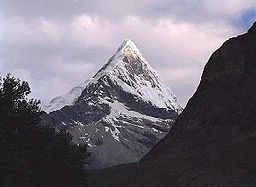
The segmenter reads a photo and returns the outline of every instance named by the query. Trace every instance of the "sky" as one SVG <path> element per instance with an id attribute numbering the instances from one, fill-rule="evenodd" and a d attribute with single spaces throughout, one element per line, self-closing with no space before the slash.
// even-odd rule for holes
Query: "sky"
<path id="1" fill-rule="evenodd" d="M 0 0 L 0 76 L 4 76 L 9 73 L 29 82 L 33 97 L 41 100 L 44 105 L 55 97 L 63 94 L 92 76 L 102 67 L 117 49 L 124 39 L 132 39 L 137 45 L 151 66 L 156 70 L 178 98 L 183 107 L 195 91 L 199 83 L 203 68 L 212 53 L 227 39 L 246 32 L 256 19 L 256 0 L 161 0 L 56 0 L 28 0 L 24 1 L 18 0 Z"/>

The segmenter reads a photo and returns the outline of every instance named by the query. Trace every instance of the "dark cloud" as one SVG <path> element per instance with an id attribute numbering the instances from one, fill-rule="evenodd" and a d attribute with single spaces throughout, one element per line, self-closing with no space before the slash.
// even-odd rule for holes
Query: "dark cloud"
<path id="1" fill-rule="evenodd" d="M 248 23 L 247 18 L 254 17 L 256 4 L 254 0 L 245 1 L 241 0 L 226 0 L 222 1 L 208 0 L 164 0 L 158 1 L 152 0 L 130 1 L 112 0 L 107 1 L 99 0 L 55 0 L 51 1 L 39 0 L 2 0 L 0 4 L 0 69 L 1 75 L 10 72 L 30 82 L 34 96 L 45 102 L 79 84 L 94 74 L 108 59 L 115 51 L 123 39 L 130 38 L 136 42 L 150 64 L 155 68 L 176 94 L 184 106 L 193 93 L 199 81 L 203 67 L 212 52 L 226 39 L 241 32 Z"/>
<path id="2" fill-rule="evenodd" d="M 217 22 L 231 19 L 239 19 L 242 15 L 240 14 L 242 10 L 255 9 L 256 6 L 254 0 L 242 1 L 244 0 L 232 0 L 234 1 L 226 0 L 222 1 L 208 0 L 209 1 L 201 0 L 163 0 L 159 1 L 151 0 L 143 0 L 139 1 L 135 0 L 124 1 L 116 0 L 111 0 L 107 1 L 103 0 L 56 0 L 52 1 L 38 0 L 29 0 L 25 1 L 15 0 L 4 0 L 2 3 L 1 10 L 4 15 L 14 17 L 35 18 L 35 17 L 39 18 L 44 17 L 44 18 L 57 19 L 64 21 L 69 21 L 75 17 L 86 14 L 87 15 L 96 16 L 104 19 L 121 20 L 128 16 L 137 16 L 146 18 L 150 20 L 155 19 L 169 17 L 178 21 L 206 22 L 213 21 Z"/>

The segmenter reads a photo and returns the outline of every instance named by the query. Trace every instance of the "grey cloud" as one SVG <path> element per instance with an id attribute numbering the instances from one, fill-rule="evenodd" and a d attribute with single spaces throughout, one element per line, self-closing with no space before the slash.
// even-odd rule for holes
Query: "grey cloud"
<path id="1" fill-rule="evenodd" d="M 8 69 L 10 71 L 16 69 L 28 69 L 32 72 L 38 72 L 38 76 L 43 76 L 47 74 L 48 78 L 56 76 L 65 76 L 62 71 L 62 67 L 58 67 L 54 68 L 54 64 L 61 64 L 62 66 L 66 66 L 69 64 L 73 66 L 81 66 L 84 64 L 93 64 L 94 68 L 99 68 L 110 56 L 111 52 L 103 46 L 93 46 L 85 47 L 76 43 L 71 43 L 69 41 L 67 46 L 65 41 L 64 41 L 57 45 L 54 45 L 54 43 L 38 43 L 18 45 L 18 46 L 14 44 L 8 45 L 1 44 L 0 60 L 2 65 L 4 69 Z"/>
<path id="2" fill-rule="evenodd" d="M 229 12 L 222 8 L 219 1 L 191 0 L 143 0 L 139 1 L 133 0 L 126 1 L 116 0 L 55 0 L 51 1 L 39 0 L 2 0 L 0 4 L 0 74 L 9 72 L 29 80 L 35 97 L 47 101 L 53 97 L 62 94 L 91 76 L 105 63 L 124 39 L 128 37 L 134 39 L 148 60 L 170 86 L 184 105 L 195 89 L 200 78 L 201 71 L 209 56 L 224 40 L 242 29 L 232 26 L 233 19 L 240 19 L 240 13 L 248 8 L 255 8 L 252 0 L 248 0 L 246 6 L 240 6 L 241 0 L 235 0 L 231 2 L 238 2 L 237 11 Z M 82 14 L 91 18 L 96 18 L 96 25 L 91 26 L 92 29 L 78 25 L 81 31 L 73 30 L 72 25 Z M 55 24 L 52 29 L 50 25 L 42 26 L 44 21 L 49 21 Z M 127 19 L 132 16 L 138 18 L 127 23 Z M 196 70 L 194 74 L 187 71 L 188 67 Z M 167 73 L 163 71 L 163 67 L 169 69 Z M 158 24 L 163 20 L 168 20 L 162 24 Z M 183 77 L 176 76 L 184 73 Z"/>
<path id="3" fill-rule="evenodd" d="M 9 0 L 2 2 L 2 10 L 3 14 L 7 16 L 16 17 L 14 16 L 19 16 L 27 18 L 36 17 L 40 18 L 41 17 L 58 19 L 64 22 L 67 20 L 70 21 L 74 17 L 84 14 L 88 14 L 94 16 L 98 16 L 108 18 L 116 18 L 114 19 L 122 18 L 128 14 L 132 14 L 134 11 L 135 5 L 140 6 L 140 3 L 135 3 L 134 0 L 130 1 L 126 1 L 112 0 L 108 1 L 100 0 L 77 0 L 73 1 L 67 0 L 57 0 L 53 1 L 35 0 L 24 1 L 14 0 Z"/>
<path id="4" fill-rule="evenodd" d="M 171 18 L 178 21 L 203 22 L 215 22 L 226 21 L 232 17 L 232 19 L 241 19 L 241 11 L 253 8 L 256 9 L 256 5 L 253 0 L 249 0 L 245 3 L 242 3 L 246 6 L 241 6 L 241 0 L 227 1 L 217 1 L 211 0 L 207 1 L 203 0 L 197 0 L 193 1 L 189 0 L 163 0 L 159 1 L 151 0 L 144 0 L 140 1 L 134 0 L 125 1 L 115 0 L 76 0 L 72 1 L 68 0 L 56 0 L 52 1 L 38 0 L 29 0 L 25 1 L 15 0 L 3 0 L 1 8 L 2 6 L 1 12 L 6 16 L 13 16 L 11 17 L 19 16 L 27 18 L 36 17 L 41 18 L 41 17 L 57 19 L 61 20 L 63 22 L 72 20 L 75 17 L 83 14 L 100 17 L 102 19 L 121 20 L 129 16 L 138 16 L 150 20 L 155 20 L 159 18 Z M 229 6 L 234 9 L 238 8 L 239 11 L 229 13 Z M 236 3 L 238 7 L 233 7 L 231 6 Z"/>

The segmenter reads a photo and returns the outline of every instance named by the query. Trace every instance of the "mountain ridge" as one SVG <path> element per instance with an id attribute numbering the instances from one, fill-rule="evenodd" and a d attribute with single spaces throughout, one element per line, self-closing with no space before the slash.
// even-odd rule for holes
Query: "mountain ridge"
<path id="1" fill-rule="evenodd" d="M 155 71 L 148 63 L 142 55 L 136 45 L 130 40 L 125 40 L 120 46 L 117 51 L 99 71 L 87 82 L 85 87 L 78 98 L 75 98 L 73 103 L 64 107 L 59 110 L 45 114 L 42 118 L 42 124 L 50 124 L 60 130 L 67 130 L 72 136 L 74 142 L 78 144 L 85 143 L 89 145 L 89 150 L 92 154 L 89 160 L 88 168 L 94 169 L 107 167 L 122 163 L 136 162 L 146 154 L 160 139 L 164 137 L 171 127 L 174 121 L 182 109 L 176 97 L 166 85 L 159 77 Z"/>
<path id="2" fill-rule="evenodd" d="M 116 73 L 117 78 L 115 81 L 119 80 L 119 77 L 125 84 L 120 86 L 126 87 L 125 88 L 129 89 L 130 84 L 136 85 L 137 84 L 147 84 L 144 82 L 140 81 L 140 77 L 135 81 L 135 76 L 129 78 L 129 72 L 125 69 L 129 68 L 133 71 L 138 71 L 137 68 L 142 72 L 144 68 L 150 70 L 146 76 L 150 78 L 150 77 L 154 77 L 154 79 L 148 80 L 151 84 L 150 88 L 151 87 L 158 86 L 158 89 L 146 91 L 148 93 L 143 93 L 143 88 L 139 89 L 137 95 L 141 95 L 144 94 L 144 100 L 147 96 L 147 101 L 152 103 L 159 107 L 164 108 L 168 107 L 172 109 L 178 108 L 178 113 L 182 112 L 182 108 L 179 104 L 172 107 L 172 105 L 179 102 L 168 87 L 163 81 L 157 82 L 159 80 L 159 76 L 155 70 L 150 66 L 141 53 L 133 41 L 129 39 L 125 39 L 122 43 L 115 54 L 111 57 L 105 65 L 91 78 L 87 80 L 82 84 L 76 87 L 75 86 L 77 94 L 73 96 L 72 100 L 67 97 L 66 102 L 61 101 L 66 99 L 65 95 L 58 97 L 54 98 L 50 103 L 50 104 L 42 108 L 48 113 L 61 108 L 67 105 L 72 105 L 81 94 L 81 90 L 85 89 L 85 87 L 89 84 L 97 82 L 100 77 L 105 76 L 111 76 L 111 74 L 115 75 Z M 139 64 L 143 64 L 145 66 L 136 65 L 124 66 L 127 62 L 127 55 L 130 58 L 139 58 Z M 165 100 L 161 102 L 162 98 L 175 98 L 171 101 Z M 56 100 L 64 104 L 59 104 L 55 102 L 54 101 Z M 140 75 L 144 73 L 138 72 L 134 72 Z M 125 76 L 126 80 L 122 79 Z M 158 95 L 162 93 L 161 92 L 165 95 Z M 126 62 L 124 64 L 123 58 Z M 68 94 L 72 92 L 73 88 Z M 125 90 L 128 91 L 133 91 L 131 90 Z M 135 92 L 132 93 L 135 94 Z"/>
<path id="3" fill-rule="evenodd" d="M 255 29 L 256 24 L 255 22 L 250 30 L 246 33 L 230 39 L 223 43 L 223 45 L 212 54 L 204 69 L 199 86 L 183 111 L 179 116 L 175 123 L 166 136 L 137 164 L 121 165 L 92 173 L 91 177 L 101 177 L 101 182 L 106 186 L 116 186 L 120 185 L 125 186 L 255 186 L 256 182 L 256 174 L 255 169 L 256 159 L 256 146 L 255 142 L 256 138 L 256 119 L 255 115 L 256 107 L 256 86 L 256 45 L 255 41 L 256 35 Z"/>

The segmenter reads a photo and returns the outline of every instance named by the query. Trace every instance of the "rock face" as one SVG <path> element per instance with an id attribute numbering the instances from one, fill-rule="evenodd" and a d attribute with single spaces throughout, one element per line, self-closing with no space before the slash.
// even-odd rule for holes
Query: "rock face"
<path id="1" fill-rule="evenodd" d="M 256 22 L 253 26 L 246 34 L 228 40 L 212 55 L 205 67 L 199 87 L 165 138 L 160 141 L 142 160 L 139 164 L 134 164 L 111 168 L 105 172 L 114 174 L 107 178 L 102 178 L 103 184 L 116 185 L 126 184 L 129 186 L 256 186 L 256 180 L 256 85 Z M 125 171 L 125 176 L 120 173 Z"/>
<path id="2" fill-rule="evenodd" d="M 87 81 L 82 86 L 78 86 L 74 95 L 72 91 L 65 95 L 53 100 L 45 109 L 51 113 L 43 115 L 41 124 L 50 124 L 60 130 L 63 129 L 69 131 L 73 137 L 73 141 L 78 144 L 83 143 L 88 143 L 91 154 L 89 161 L 88 167 L 93 169 L 98 168 L 102 168 L 123 163 L 137 162 L 162 138 L 166 135 L 169 130 L 182 109 L 176 98 L 166 85 L 143 57 L 134 43 L 130 40 L 125 40 L 118 49 L 116 53 L 110 58 L 106 65 L 97 72 L 94 77 Z M 63 104 L 67 105 L 58 110 Z"/>
<path id="3" fill-rule="evenodd" d="M 43 110 L 49 113 L 53 111 L 56 111 L 64 107 L 65 106 L 69 106 L 74 105 L 78 98 L 81 94 L 82 92 L 90 81 L 90 80 L 91 79 L 87 80 L 82 84 L 73 88 L 67 93 L 61 96 L 55 98 L 51 100 L 49 104 L 43 107 Z"/>

